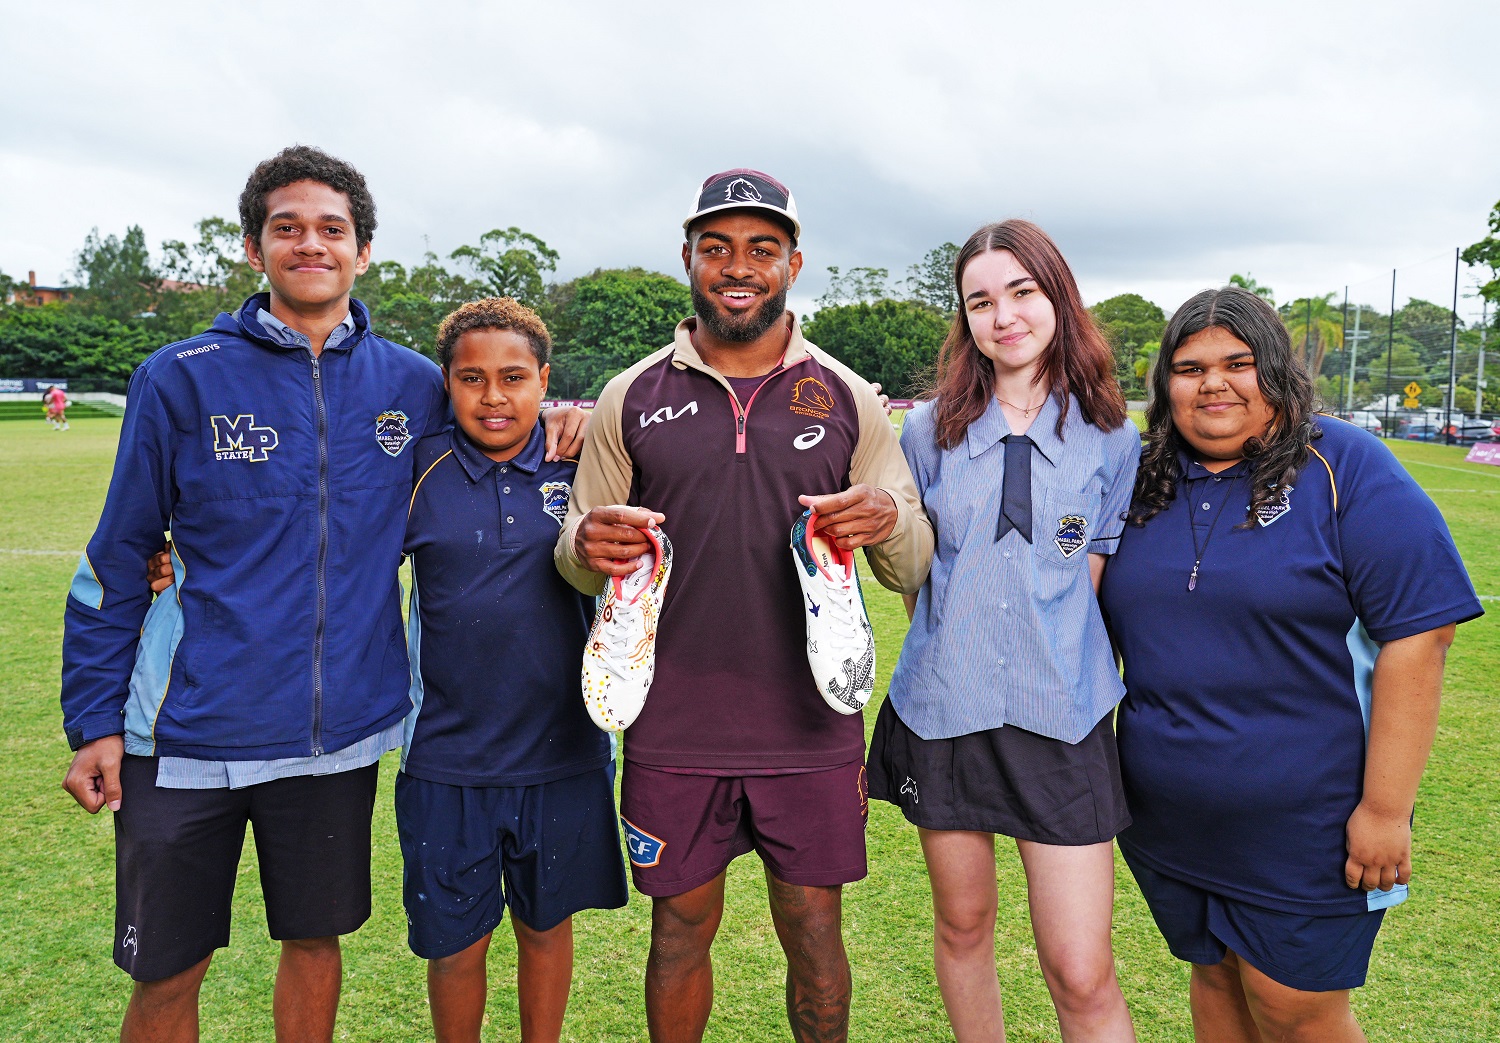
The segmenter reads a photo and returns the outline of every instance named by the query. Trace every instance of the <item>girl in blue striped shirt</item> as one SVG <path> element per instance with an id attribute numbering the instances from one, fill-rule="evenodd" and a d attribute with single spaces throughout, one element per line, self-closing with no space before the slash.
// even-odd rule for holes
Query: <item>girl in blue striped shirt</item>
<path id="1" fill-rule="evenodd" d="M 873 737 L 869 757 L 869 795 L 897 804 L 920 832 L 935 901 L 935 966 L 947 1013 L 959 1043 L 1003 1038 L 1003 1014 L 993 946 L 998 901 L 994 841 L 996 833 L 1015 838 L 1025 870 L 1037 951 L 1065 1040 L 1134 1040 L 1132 1024 L 1116 978 L 1110 940 L 1114 881 L 1113 836 L 1128 824 L 1110 716 L 1123 691 L 1095 595 L 1100 575 L 1122 532 L 1141 444 L 1113 374 L 1113 354 L 1084 307 L 1071 271 L 1049 236 L 1030 222 L 1014 220 L 980 228 L 957 254 L 955 275 L 961 306 L 940 354 L 934 394 L 907 416 L 901 442 L 938 538 L 929 580 L 908 606 L 913 620 Z"/>

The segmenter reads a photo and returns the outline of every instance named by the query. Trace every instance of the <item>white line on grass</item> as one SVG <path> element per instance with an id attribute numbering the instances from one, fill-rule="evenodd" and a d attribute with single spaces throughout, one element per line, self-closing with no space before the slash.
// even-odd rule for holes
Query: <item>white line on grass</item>
<path id="1" fill-rule="evenodd" d="M 1448 470 L 1472 476 L 1478 476 L 1496 478 L 1500 478 L 1500 473 L 1492 473 L 1447 465 L 1436 464 L 1417 460 L 1404 459 L 1400 462 L 1409 466 L 1414 465 Z"/>

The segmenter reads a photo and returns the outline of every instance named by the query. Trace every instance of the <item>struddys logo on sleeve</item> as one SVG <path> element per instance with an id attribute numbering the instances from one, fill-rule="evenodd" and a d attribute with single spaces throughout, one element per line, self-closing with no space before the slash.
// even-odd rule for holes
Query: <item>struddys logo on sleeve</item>
<path id="1" fill-rule="evenodd" d="M 1086 531 L 1087 521 L 1085 517 L 1078 515 L 1068 515 L 1059 519 L 1054 541 L 1065 558 L 1070 558 L 1084 548 L 1087 543 Z"/>
<path id="2" fill-rule="evenodd" d="M 828 419 L 835 404 L 834 398 L 828 387 L 816 377 L 804 377 L 794 384 L 790 407 L 792 413 L 817 419 Z"/>
<path id="3" fill-rule="evenodd" d="M 256 424 L 254 414 L 238 414 L 232 419 L 225 415 L 215 415 L 210 418 L 214 437 L 213 449 L 216 461 L 247 460 L 253 462 L 263 462 L 267 460 L 270 452 L 279 446 L 279 436 L 274 428 Z"/>
<path id="4" fill-rule="evenodd" d="M 405 413 L 400 411 L 387 411 L 379 414 L 375 420 L 376 438 L 382 450 L 392 457 L 397 457 L 412 438 L 406 426 L 409 419 Z"/>

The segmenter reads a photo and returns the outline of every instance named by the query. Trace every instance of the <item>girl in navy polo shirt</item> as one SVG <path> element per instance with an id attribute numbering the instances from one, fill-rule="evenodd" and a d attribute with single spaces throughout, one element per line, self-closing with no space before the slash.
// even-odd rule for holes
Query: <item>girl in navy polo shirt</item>
<path id="1" fill-rule="evenodd" d="M 958 1041 L 998 1038 L 1004 1023 L 993 949 L 997 906 L 995 834 L 1015 837 L 1025 870 L 1037 952 L 1065 1040 L 1134 1040 L 1131 1022 L 1115 973 L 1111 945 L 1115 833 L 1128 823 L 1109 715 L 1123 692 L 1094 590 L 1122 529 L 1141 443 L 1113 374 L 1113 355 L 1082 304 L 1075 280 L 1055 245 L 1035 224 L 1013 220 L 979 229 L 960 250 L 954 270 L 962 305 L 939 357 L 935 394 L 906 417 L 901 443 L 937 535 L 931 574 L 909 609 L 913 620 L 872 738 L 869 759 L 869 796 L 895 803 L 919 830 L 934 895 L 936 972 L 948 1015 Z"/>
<path id="2" fill-rule="evenodd" d="M 1193 964 L 1189 998 L 1199 1041 L 1315 1040 L 1324 1043 L 1364 1040 L 1349 1006 L 1349 990 L 1362 984 L 1383 910 L 1404 900 L 1411 871 L 1411 821 L 1416 791 L 1435 733 L 1445 654 L 1456 625 L 1482 613 L 1441 514 L 1379 440 L 1351 424 L 1313 413 L 1313 387 L 1275 310 L 1247 290 L 1227 288 L 1192 297 L 1168 324 L 1153 377 L 1148 434 L 1127 529 L 1103 584 L 1102 601 L 1123 658 L 1128 691 L 1119 714 L 1119 750 L 1133 823 L 1119 843 L 1173 954 Z"/>

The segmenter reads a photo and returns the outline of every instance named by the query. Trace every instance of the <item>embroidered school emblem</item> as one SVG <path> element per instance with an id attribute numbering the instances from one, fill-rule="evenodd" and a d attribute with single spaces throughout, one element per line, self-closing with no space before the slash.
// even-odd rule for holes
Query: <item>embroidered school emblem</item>
<path id="1" fill-rule="evenodd" d="M 1087 520 L 1082 515 L 1068 515 L 1059 519 L 1058 528 L 1053 540 L 1065 558 L 1069 558 L 1085 547 L 1087 542 L 1086 533 Z"/>
<path id="2" fill-rule="evenodd" d="M 269 453 L 279 445 L 279 434 L 271 426 L 257 425 L 253 414 L 238 414 L 232 419 L 226 415 L 215 415 L 210 418 L 214 441 L 215 460 L 248 460 L 254 462 L 265 462 L 269 457 Z"/>
<path id="3" fill-rule="evenodd" d="M 540 490 L 544 511 L 555 519 L 561 526 L 564 522 L 570 501 L 571 487 L 569 483 L 563 482 L 548 482 L 541 485 Z"/>
<path id="4" fill-rule="evenodd" d="M 662 851 L 666 845 L 664 841 L 637 827 L 622 816 L 621 821 L 625 827 L 627 846 L 631 863 L 636 867 L 647 868 L 659 865 Z"/>
<path id="5" fill-rule="evenodd" d="M 1258 524 L 1262 527 L 1269 526 L 1290 511 L 1289 495 L 1295 487 L 1287 486 L 1282 490 L 1279 500 L 1259 507 L 1255 513 Z"/>
<path id="6" fill-rule="evenodd" d="M 378 415 L 375 420 L 376 438 L 382 449 L 391 457 L 398 456 L 412 437 L 406 426 L 409 417 L 402 411 L 387 411 Z"/>
<path id="7" fill-rule="evenodd" d="M 794 385 L 790 408 L 793 413 L 817 419 L 828 419 L 834 406 L 834 399 L 828 387 L 816 377 L 804 377 Z"/>

